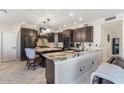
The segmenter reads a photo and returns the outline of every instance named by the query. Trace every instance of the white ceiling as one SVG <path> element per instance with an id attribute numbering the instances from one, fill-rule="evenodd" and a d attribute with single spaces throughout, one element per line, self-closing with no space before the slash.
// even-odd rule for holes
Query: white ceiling
<path id="1" fill-rule="evenodd" d="M 43 21 L 47 19 L 48 18 L 49 18 L 51 19 L 50 23 L 50 27 L 54 29 L 56 31 L 61 28 L 62 29 L 64 29 L 64 25 L 69 26 L 73 26 L 75 21 L 77 24 L 81 24 L 86 23 L 90 21 L 92 21 L 102 18 L 114 15 L 118 13 L 120 13 L 124 12 L 124 10 L 116 9 L 106 9 L 108 10 L 104 9 L 20 9 L 22 10 L 18 9 L 7 9 L 7 13 L 1 12 L 0 13 L 0 22 L 8 23 L 9 22 L 17 24 L 22 24 L 22 22 L 25 22 L 27 24 L 38 25 L 42 26 L 43 25 Z M 71 13 L 75 14 L 72 16 L 68 15 Z M 79 21 L 79 18 L 82 18 L 82 21 Z"/>

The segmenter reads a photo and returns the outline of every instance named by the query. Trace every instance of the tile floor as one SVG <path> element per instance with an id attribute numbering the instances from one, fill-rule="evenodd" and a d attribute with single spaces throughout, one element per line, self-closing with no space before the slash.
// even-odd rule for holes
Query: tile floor
<path id="1" fill-rule="evenodd" d="M 25 67 L 26 62 L 9 62 L 7 63 L 1 63 L 0 66 L 0 84 L 44 84 L 46 83 L 45 74 L 45 68 L 40 67 L 36 67 L 38 68 L 34 71 L 35 70 L 28 70 L 26 66 Z"/>
<path id="2" fill-rule="evenodd" d="M 45 73 L 45 68 L 40 67 L 36 67 L 38 68 L 34 71 L 35 70 L 28 70 L 26 66 L 25 67 L 26 62 L 9 62 L 5 63 L 1 63 L 0 66 L 0 84 L 46 84 Z M 90 82 L 90 76 L 92 72 L 92 71 L 89 73 L 84 75 L 83 79 L 82 77 L 82 82 L 79 82 L 79 84 L 89 84 Z"/>

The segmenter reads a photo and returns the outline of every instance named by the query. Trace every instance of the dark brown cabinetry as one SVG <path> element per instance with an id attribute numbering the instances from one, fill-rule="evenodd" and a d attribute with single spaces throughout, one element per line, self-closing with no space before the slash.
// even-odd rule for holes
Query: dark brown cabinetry
<path id="1" fill-rule="evenodd" d="M 78 29 L 74 29 L 73 35 L 74 33 L 73 37 L 73 41 L 76 42 L 81 42 L 81 36 L 82 32 L 81 34 L 81 28 L 76 28 Z"/>
<path id="2" fill-rule="evenodd" d="M 63 38 L 69 38 L 71 43 L 72 41 L 73 43 L 73 30 L 71 29 L 67 29 L 69 30 L 64 30 L 63 33 Z"/>
<path id="3" fill-rule="evenodd" d="M 63 38 L 67 38 L 70 37 L 70 30 L 64 30 L 63 33 Z"/>
<path id="4" fill-rule="evenodd" d="M 74 29 L 73 36 L 73 41 L 76 42 L 93 42 L 93 26 L 87 26 L 85 27 Z"/>
<path id="5" fill-rule="evenodd" d="M 58 35 L 58 42 L 63 42 L 63 32 L 59 32 Z"/>
<path id="6" fill-rule="evenodd" d="M 48 42 L 54 42 L 54 33 L 49 33 L 48 36 Z"/>
<path id="7" fill-rule="evenodd" d="M 82 39 L 87 42 L 93 42 L 93 26 L 88 26 L 83 28 L 84 35 L 82 34 L 84 37 Z"/>
<path id="8" fill-rule="evenodd" d="M 25 53 L 24 49 L 27 48 L 34 48 L 36 44 L 36 42 L 38 35 L 38 31 L 32 29 L 22 28 L 21 29 L 21 60 L 25 60 Z"/>

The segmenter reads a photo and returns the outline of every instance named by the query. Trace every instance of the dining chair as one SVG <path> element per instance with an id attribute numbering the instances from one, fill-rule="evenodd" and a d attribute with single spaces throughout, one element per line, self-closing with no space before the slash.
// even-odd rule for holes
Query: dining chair
<path id="1" fill-rule="evenodd" d="M 40 56 L 36 54 L 35 49 L 29 48 L 25 48 L 25 52 L 27 60 L 26 67 L 27 65 L 29 70 L 30 67 L 33 67 L 35 71 L 35 67 L 37 66 L 36 63 L 38 61 L 42 61 L 40 60 Z M 39 63 L 40 63 L 41 62 L 39 62 Z"/>

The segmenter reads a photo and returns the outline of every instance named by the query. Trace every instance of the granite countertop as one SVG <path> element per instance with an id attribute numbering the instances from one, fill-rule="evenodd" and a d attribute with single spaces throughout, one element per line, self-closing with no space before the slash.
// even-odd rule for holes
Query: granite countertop
<path id="1" fill-rule="evenodd" d="M 58 48 L 50 47 L 43 48 L 37 47 L 35 48 L 36 52 L 44 52 L 53 51 L 62 50 L 62 48 Z"/>
<path id="2" fill-rule="evenodd" d="M 54 62 L 58 62 L 62 61 L 73 58 L 86 55 L 90 53 L 97 52 L 95 51 L 99 51 L 101 50 L 87 51 L 83 52 L 85 51 L 75 50 L 69 50 L 67 51 L 56 52 L 48 53 L 43 54 L 43 56 L 50 60 Z"/>

